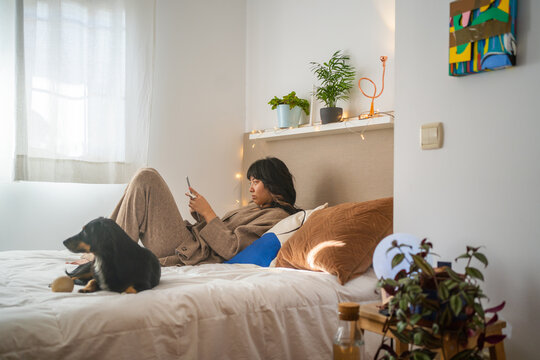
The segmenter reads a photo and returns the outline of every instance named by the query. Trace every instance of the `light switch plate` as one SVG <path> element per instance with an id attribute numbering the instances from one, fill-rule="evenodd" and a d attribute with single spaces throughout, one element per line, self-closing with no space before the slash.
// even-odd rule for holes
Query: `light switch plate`
<path id="1" fill-rule="evenodd" d="M 436 122 L 438 123 L 433 123 L 423 124 L 421 128 L 421 145 L 422 149 L 437 149 L 442 147 L 443 143 L 443 128 L 441 122 Z"/>

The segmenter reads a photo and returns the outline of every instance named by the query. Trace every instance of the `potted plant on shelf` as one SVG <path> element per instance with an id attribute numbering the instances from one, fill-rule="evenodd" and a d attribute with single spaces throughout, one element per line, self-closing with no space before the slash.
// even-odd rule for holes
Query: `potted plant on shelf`
<path id="1" fill-rule="evenodd" d="M 295 91 L 292 92 L 280 98 L 276 96 L 267 103 L 272 106 L 272 110 L 277 109 L 278 121 L 278 125 L 280 128 L 297 127 L 299 126 L 303 109 L 305 115 L 309 115 L 309 101 L 297 97 Z"/>
<path id="2" fill-rule="evenodd" d="M 343 109 L 336 106 L 337 100 L 348 100 L 350 90 L 353 86 L 355 71 L 353 66 L 349 64 L 349 56 L 342 54 L 341 51 L 336 51 L 328 62 L 322 63 L 311 62 L 313 72 L 320 82 L 320 86 L 316 88 L 315 96 L 324 103 L 326 107 L 320 109 L 321 121 L 323 124 L 340 121 L 342 119 Z"/>
<path id="3" fill-rule="evenodd" d="M 487 327 L 497 322 L 497 312 L 504 308 L 505 302 L 491 309 L 484 309 L 481 302 L 486 296 L 481 289 L 478 282 L 485 280 L 481 271 L 470 265 L 473 259 L 480 262 L 486 267 L 488 263 L 486 256 L 479 252 L 479 248 L 467 246 L 467 252 L 455 259 L 466 259 L 465 274 L 458 274 L 449 267 L 433 268 L 426 260 L 430 255 L 432 244 L 425 239 L 421 242 L 420 251 L 408 258 L 402 248 L 411 246 L 393 242 L 387 253 L 395 248 L 399 250 L 392 260 L 392 268 L 405 261 L 409 261 L 409 270 L 402 270 L 392 279 L 380 279 L 378 286 L 391 296 L 388 306 L 388 315 L 383 330 L 386 336 L 389 330 L 401 343 L 417 345 L 412 349 L 398 355 L 385 341 L 385 336 L 374 358 L 379 359 L 433 359 L 436 355 L 436 350 L 442 353 L 442 360 L 475 359 L 483 359 L 482 352 L 486 343 L 495 344 L 504 340 L 505 334 L 486 334 Z M 450 339 L 457 342 L 453 348 L 448 346 Z M 486 313 L 493 313 L 492 317 L 486 321 Z"/>

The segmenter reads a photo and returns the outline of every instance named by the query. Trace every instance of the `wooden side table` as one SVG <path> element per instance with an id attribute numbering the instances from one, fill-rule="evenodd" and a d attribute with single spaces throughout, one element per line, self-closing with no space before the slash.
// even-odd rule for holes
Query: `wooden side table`
<path id="1" fill-rule="evenodd" d="M 384 334 L 382 330 L 387 317 L 379 313 L 379 309 L 380 303 L 372 303 L 370 304 L 365 304 L 360 306 L 360 314 L 358 322 L 358 328 L 363 331 L 370 331 L 382 335 Z M 506 360 L 503 341 L 502 341 L 494 345 L 486 343 L 485 346 L 489 348 L 490 354 L 490 359 L 495 360 Z M 443 344 L 446 353 L 449 358 L 456 354 L 459 350 L 456 339 L 449 336 L 444 339 Z M 487 327 L 486 335 L 498 335 L 502 334 L 502 329 L 506 327 L 506 322 L 500 320 Z M 408 350 L 409 344 L 401 342 L 389 331 L 386 336 L 395 339 L 395 351 L 399 354 L 407 350 Z"/>

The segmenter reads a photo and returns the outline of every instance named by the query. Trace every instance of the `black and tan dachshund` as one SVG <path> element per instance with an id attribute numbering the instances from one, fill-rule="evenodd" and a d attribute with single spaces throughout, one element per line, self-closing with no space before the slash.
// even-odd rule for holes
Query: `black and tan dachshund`
<path id="1" fill-rule="evenodd" d="M 84 288 L 78 292 L 93 292 L 99 290 L 108 290 L 123 293 L 135 293 L 155 287 L 160 282 L 161 270 L 160 263 L 155 255 L 147 249 L 140 246 L 134 241 L 129 236 L 114 220 L 101 217 L 91 221 L 83 227 L 81 232 L 67 239 L 62 243 L 71 251 L 77 253 L 94 253 L 94 261 L 79 266 L 71 272 L 65 272 L 73 279 L 90 279 Z"/>

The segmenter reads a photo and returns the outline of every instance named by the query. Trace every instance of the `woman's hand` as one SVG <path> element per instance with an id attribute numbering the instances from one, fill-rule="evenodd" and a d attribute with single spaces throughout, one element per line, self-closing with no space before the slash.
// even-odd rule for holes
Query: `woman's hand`
<path id="1" fill-rule="evenodd" d="M 186 194 L 190 199 L 189 203 L 189 207 L 191 212 L 200 214 L 206 221 L 208 223 L 217 216 L 206 199 L 191 187 L 189 189 L 192 194 L 186 193 Z"/>

